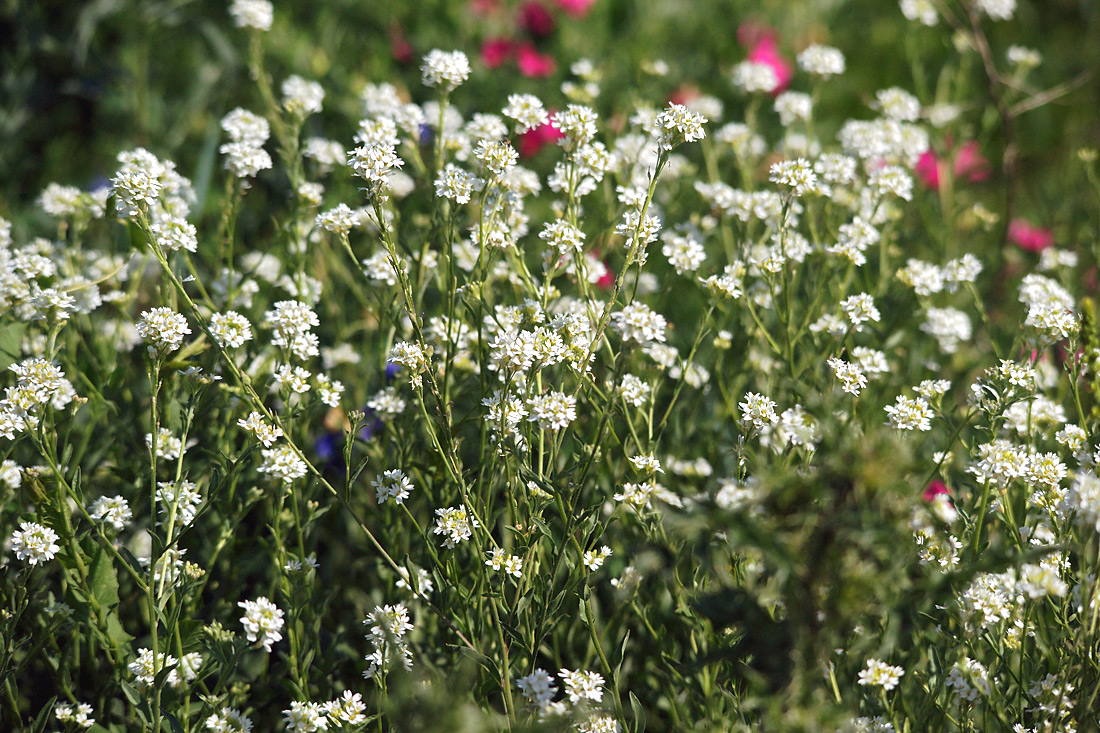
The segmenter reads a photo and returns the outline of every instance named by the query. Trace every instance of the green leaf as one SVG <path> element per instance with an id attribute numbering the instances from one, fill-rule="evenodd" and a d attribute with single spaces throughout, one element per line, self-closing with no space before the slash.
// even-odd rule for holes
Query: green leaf
<path id="1" fill-rule="evenodd" d="M 185 733 L 182 725 L 176 716 L 169 712 L 164 712 L 165 718 L 168 722 L 170 729 L 175 733 Z"/>
<path id="2" fill-rule="evenodd" d="M 102 609 L 110 609 L 118 605 L 119 601 L 118 589 L 119 585 L 111 557 L 106 550 L 101 548 L 96 554 L 92 562 L 88 580 L 91 592 Z"/>
<path id="3" fill-rule="evenodd" d="M 51 714 L 57 698 L 55 695 L 43 706 L 39 714 L 34 721 L 31 727 L 27 729 L 28 733 L 44 733 L 51 718 Z"/>
<path id="4" fill-rule="evenodd" d="M 637 696 L 633 692 L 629 692 L 629 700 L 634 716 L 634 721 L 633 732 L 638 733 L 645 730 L 646 726 L 646 717 L 644 708 Z"/>
<path id="5" fill-rule="evenodd" d="M 126 632 L 122 626 L 119 617 L 115 611 L 110 611 L 107 615 L 105 621 L 108 635 L 120 648 L 124 648 L 128 647 L 135 637 Z"/>
<path id="6" fill-rule="evenodd" d="M 21 346 L 23 330 L 23 323 L 16 322 L 0 327 L 0 370 L 5 370 L 21 358 Z"/>

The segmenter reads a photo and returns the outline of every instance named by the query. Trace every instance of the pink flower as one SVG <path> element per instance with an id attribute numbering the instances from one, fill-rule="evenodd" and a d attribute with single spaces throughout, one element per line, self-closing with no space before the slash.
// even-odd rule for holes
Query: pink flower
<path id="1" fill-rule="evenodd" d="M 1016 218 L 1010 224 L 1008 230 L 1008 238 L 1022 249 L 1031 252 L 1039 252 L 1053 245 L 1054 241 L 1053 232 L 1049 229 L 1035 226 L 1029 221 L 1022 218 Z"/>
<path id="2" fill-rule="evenodd" d="M 520 9 L 518 21 L 519 27 L 538 39 L 548 36 L 554 31 L 555 25 L 554 17 L 550 13 L 541 3 L 532 0 L 523 4 Z"/>
<path id="3" fill-rule="evenodd" d="M 942 162 L 931 148 L 921 154 L 914 169 L 915 174 L 928 188 L 938 191 L 940 183 L 940 174 L 939 169 Z"/>
<path id="4" fill-rule="evenodd" d="M 922 499 L 927 502 L 933 502 L 938 495 L 944 494 L 951 495 L 952 493 L 945 483 L 939 480 L 932 480 L 922 493 Z"/>
<path id="5" fill-rule="evenodd" d="M 595 3 L 596 0 L 554 0 L 557 5 L 569 15 L 574 18 L 579 18 L 584 17 Z"/>
<path id="6" fill-rule="evenodd" d="M 596 286 L 602 290 L 611 290 L 615 284 L 616 276 L 614 272 L 604 262 L 604 271 L 597 281 Z"/>
<path id="7" fill-rule="evenodd" d="M 793 77 L 794 70 L 792 63 L 779 53 L 777 34 L 773 27 L 747 22 L 741 25 L 738 30 L 738 39 L 741 44 L 750 48 L 747 59 L 752 62 L 767 65 L 773 69 L 779 84 L 770 92 L 774 96 L 785 90 Z"/>
<path id="8" fill-rule="evenodd" d="M 414 51 L 412 45 L 408 42 L 400 25 L 395 25 L 390 28 L 391 55 L 394 60 L 401 64 L 407 64 L 413 61 L 414 57 Z"/>
<path id="9" fill-rule="evenodd" d="M 968 141 L 959 148 L 955 155 L 952 168 L 953 176 L 956 181 L 966 181 L 972 183 L 978 183 L 989 179 L 991 171 L 989 162 L 981 155 L 976 141 Z M 929 148 L 920 156 L 914 170 L 919 179 L 932 190 L 939 190 L 941 175 L 946 163 Z"/>
<path id="10" fill-rule="evenodd" d="M 972 183 L 982 182 L 988 179 L 991 173 L 991 167 L 989 163 L 980 153 L 977 141 L 972 140 L 965 143 L 960 147 L 955 159 L 954 172 L 956 179 L 964 178 Z"/>
<path id="11" fill-rule="evenodd" d="M 546 144 L 555 142 L 563 136 L 561 132 L 548 123 L 526 132 L 519 136 L 517 147 L 519 154 L 525 158 L 534 156 Z"/>
<path id="12" fill-rule="evenodd" d="M 669 103 L 684 105 L 701 96 L 701 92 L 696 86 L 688 84 L 683 84 L 667 98 Z"/>
<path id="13" fill-rule="evenodd" d="M 499 11 L 499 0 L 471 0 L 469 4 L 470 9 L 475 13 L 481 15 L 489 15 Z"/>
<path id="14" fill-rule="evenodd" d="M 552 56 L 539 53 L 531 43 L 523 43 L 516 48 L 517 59 L 517 65 L 520 71 L 524 76 L 541 78 L 551 76 L 556 69 L 556 62 Z"/>
<path id="15" fill-rule="evenodd" d="M 480 51 L 480 56 L 483 63 L 490 69 L 498 68 L 510 59 L 511 59 L 514 53 L 514 43 L 510 39 L 504 38 L 491 38 L 485 40 L 482 45 Z"/>

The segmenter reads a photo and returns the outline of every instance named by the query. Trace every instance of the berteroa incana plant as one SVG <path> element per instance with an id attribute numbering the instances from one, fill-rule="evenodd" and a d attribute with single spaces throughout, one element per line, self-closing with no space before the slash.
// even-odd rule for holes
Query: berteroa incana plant
<path id="1" fill-rule="evenodd" d="M 1100 725 L 1098 382 L 1100 343 L 1094 300 L 1097 239 L 1034 225 L 1022 215 L 1013 121 L 1071 90 L 1037 91 L 1042 50 L 997 46 L 988 29 L 1015 22 L 1016 0 L 903 1 L 888 14 L 929 43 L 955 42 L 934 89 L 920 58 L 918 88 L 859 89 L 865 115 L 845 120 L 819 115 L 859 53 L 804 43 L 789 62 L 766 30 L 744 58 L 695 75 L 696 88 L 665 101 L 637 94 L 629 108 L 602 105 L 599 49 L 575 63 L 561 92 L 509 85 L 498 104 L 464 93 L 470 76 L 490 72 L 459 50 L 430 50 L 420 61 L 420 87 L 373 79 L 353 91 L 273 71 L 265 37 L 280 12 L 265 0 L 234 0 L 228 14 L 248 58 L 257 102 L 221 111 L 218 179 L 200 203 L 184 162 L 156 155 L 157 141 L 121 151 L 108 186 L 89 191 L 53 183 L 37 199 L 45 218 L 0 220 L 1 524 L 6 543 L 0 577 L 0 678 L 4 729 L 137 731 L 626 730 L 1085 731 Z M 1096 150 L 1083 148 L 1066 180 L 1100 206 Z M 317 122 L 328 104 L 357 113 L 344 133 Z M 519 69 L 537 77 L 537 51 L 519 48 Z M 558 3 L 579 16 L 593 3 Z"/>

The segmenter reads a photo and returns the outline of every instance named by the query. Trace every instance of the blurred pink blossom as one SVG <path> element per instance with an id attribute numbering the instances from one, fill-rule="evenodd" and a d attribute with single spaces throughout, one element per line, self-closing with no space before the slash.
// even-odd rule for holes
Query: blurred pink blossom
<path id="1" fill-rule="evenodd" d="M 518 21 L 519 27 L 537 38 L 542 38 L 550 35 L 555 29 L 555 20 L 553 16 L 545 6 L 538 2 L 531 0 L 520 7 Z"/>
<path id="2" fill-rule="evenodd" d="M 561 132 L 548 123 L 546 123 L 524 133 L 519 136 L 517 148 L 520 155 L 525 158 L 534 156 L 546 144 L 555 142 L 563 136 Z"/>
<path id="3" fill-rule="evenodd" d="M 789 86 L 794 71 L 792 63 L 780 54 L 778 44 L 778 34 L 772 27 L 751 22 L 745 22 L 738 29 L 738 41 L 744 46 L 750 47 L 746 60 L 753 62 L 766 65 L 772 68 L 776 76 L 778 83 L 771 93 L 775 97 Z"/>
<path id="4" fill-rule="evenodd" d="M 524 76 L 540 78 L 550 76 L 556 70 L 556 61 L 552 56 L 539 53 L 532 43 L 522 43 L 516 49 L 516 59 L 519 70 Z"/>
<path id="5" fill-rule="evenodd" d="M 922 492 L 922 499 L 927 502 L 931 502 L 939 495 L 943 494 L 952 495 L 951 491 L 944 482 L 937 479 L 938 480 L 932 480 Z"/>
<path id="6" fill-rule="evenodd" d="M 1035 226 L 1028 220 L 1021 218 L 1016 218 L 1010 224 L 1008 230 L 1008 239 L 1021 248 L 1030 252 L 1039 252 L 1053 245 L 1054 241 L 1053 232 L 1049 229 Z"/>
<path id="7" fill-rule="evenodd" d="M 488 68 L 492 69 L 497 68 L 511 59 L 514 53 L 514 42 L 509 39 L 500 37 L 485 39 L 480 50 L 480 56 L 482 61 Z"/>
<path id="8" fill-rule="evenodd" d="M 557 5 L 568 14 L 575 18 L 580 18 L 586 15 L 594 4 L 596 0 L 553 0 Z"/>
<path id="9" fill-rule="evenodd" d="M 971 183 L 978 183 L 988 179 L 991 172 L 990 163 L 980 154 L 977 141 L 969 141 L 960 146 L 954 157 L 953 176 L 957 181 L 964 180 Z M 916 174 L 924 184 L 933 190 L 939 190 L 941 173 L 946 163 L 930 148 L 921 155 L 914 169 Z"/>

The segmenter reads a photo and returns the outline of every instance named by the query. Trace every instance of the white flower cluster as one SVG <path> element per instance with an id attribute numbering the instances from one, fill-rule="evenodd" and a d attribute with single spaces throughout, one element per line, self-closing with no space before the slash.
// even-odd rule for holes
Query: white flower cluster
<path id="1" fill-rule="evenodd" d="M 435 510 L 438 519 L 433 533 L 443 536 L 444 547 L 451 548 L 471 538 L 473 528 L 480 526 L 478 520 L 470 515 L 463 504 L 456 507 L 442 508 Z"/>
<path id="2" fill-rule="evenodd" d="M 17 377 L 16 385 L 5 388 L 3 397 L 0 401 L 0 436 L 13 441 L 18 434 L 39 425 L 41 409 L 46 405 L 56 410 L 61 410 L 71 403 L 76 395 L 73 387 L 62 371 L 56 364 L 41 358 L 31 358 L 8 367 Z"/>
<path id="3" fill-rule="evenodd" d="M 20 522 L 20 529 L 15 531 L 11 538 L 11 548 L 18 559 L 32 566 L 52 560 L 60 550 L 57 533 L 49 527 L 33 522 Z"/>
<path id="4" fill-rule="evenodd" d="M 865 669 L 859 673 L 858 684 L 865 686 L 870 685 L 882 687 L 886 691 L 894 690 L 905 672 L 903 668 L 889 665 L 877 659 L 872 658 L 867 660 Z"/>
<path id="5" fill-rule="evenodd" d="M 296 479 L 305 476 L 308 470 L 308 466 L 298 455 L 292 446 L 283 444 L 274 448 L 262 450 L 263 463 L 256 471 L 270 474 L 285 484 L 290 484 Z"/>
<path id="6" fill-rule="evenodd" d="M 692 111 L 682 104 L 671 104 L 663 111 L 656 116 L 655 125 L 659 131 L 658 144 L 663 150 L 669 150 L 685 142 L 695 142 L 701 140 L 706 136 L 703 126 L 708 121 L 703 115 Z"/>
<path id="7" fill-rule="evenodd" d="M 249 642 L 260 644 L 266 652 L 270 653 L 272 644 L 282 640 L 282 635 L 281 631 L 284 625 L 284 612 L 266 597 L 260 597 L 254 600 L 239 601 L 238 606 L 244 610 L 244 615 L 240 619 Z"/>
<path id="8" fill-rule="evenodd" d="M 488 557 L 484 564 L 496 571 L 503 571 L 507 575 L 517 579 L 522 577 L 523 571 L 523 559 L 517 556 L 509 554 L 504 550 L 500 548 L 494 548 L 488 552 Z"/>
<path id="9" fill-rule="evenodd" d="M 163 354 L 178 350 L 182 344 L 183 338 L 191 332 L 185 317 L 169 308 L 165 307 L 158 307 L 142 312 L 140 321 L 136 325 L 138 334 L 149 344 L 151 350 Z"/>
<path id="10" fill-rule="evenodd" d="M 467 56 L 460 51 L 446 52 L 435 48 L 423 60 L 421 68 L 423 82 L 426 86 L 438 88 L 445 93 L 451 91 L 468 79 L 471 69 Z"/>
<path id="11" fill-rule="evenodd" d="M 109 525 L 116 531 L 122 531 L 132 520 L 132 512 L 128 502 L 121 495 L 112 497 L 99 497 L 89 505 L 88 510 L 89 516 L 94 520 Z"/>
<path id="12" fill-rule="evenodd" d="M 414 486 L 404 472 L 399 469 L 386 470 L 371 482 L 376 491 L 376 501 L 380 505 L 391 499 L 396 504 L 401 505 L 408 497 Z"/>
<path id="13" fill-rule="evenodd" d="M 229 13 L 233 17 L 234 23 L 237 27 L 266 31 L 270 30 L 273 22 L 273 4 L 267 0 L 234 0 L 229 8 Z"/>
<path id="14" fill-rule="evenodd" d="M 175 688 L 180 688 L 186 683 L 195 680 L 204 661 L 199 653 L 189 653 L 178 659 L 171 655 L 162 652 L 157 654 L 154 661 L 153 652 L 146 648 L 140 648 L 136 659 L 128 665 L 128 669 L 142 689 L 149 689 L 154 683 L 158 674 L 164 670 L 171 668 L 166 679 L 168 685 Z"/>
<path id="15" fill-rule="evenodd" d="M 222 129 L 228 134 L 230 141 L 219 147 L 219 152 L 225 156 L 225 168 L 232 176 L 242 179 L 255 177 L 259 171 L 272 168 L 272 160 L 270 155 L 263 147 L 270 135 L 270 127 L 267 120 L 243 108 L 237 108 L 221 119 Z"/>
<path id="16" fill-rule="evenodd" d="M 91 717 L 93 710 L 92 706 L 86 703 L 78 703 L 75 708 L 68 704 L 59 704 L 54 707 L 54 716 L 60 723 L 70 723 L 79 728 L 89 729 L 95 725 L 95 719 Z"/>
<path id="17" fill-rule="evenodd" d="M 265 313 L 264 319 L 265 325 L 273 330 L 272 345 L 287 350 L 297 358 L 303 360 L 319 355 L 318 344 L 318 337 L 312 332 L 313 328 L 319 325 L 319 319 L 311 307 L 300 301 L 288 300 L 275 303 L 273 308 Z"/>
<path id="18" fill-rule="evenodd" d="M 368 642 L 375 648 L 365 658 L 369 665 L 362 675 L 367 679 L 383 678 L 392 668 L 395 662 L 400 662 L 405 669 L 412 668 L 412 656 L 406 636 L 414 627 L 410 620 L 407 608 L 401 602 L 393 605 L 377 606 L 368 615 L 363 624 L 370 627 L 367 637 Z"/>

